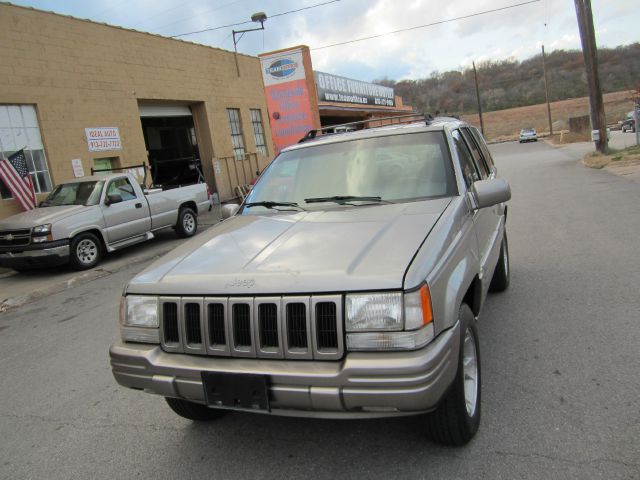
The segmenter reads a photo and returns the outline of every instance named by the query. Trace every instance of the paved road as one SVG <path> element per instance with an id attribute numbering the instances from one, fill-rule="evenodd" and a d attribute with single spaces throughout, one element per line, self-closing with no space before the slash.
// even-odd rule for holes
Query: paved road
<path id="1" fill-rule="evenodd" d="M 420 418 L 367 421 L 326 421 L 234 414 L 208 425 L 195 425 L 172 414 L 161 398 L 119 388 L 109 374 L 107 346 L 117 335 L 116 315 L 121 286 L 141 265 L 124 270 L 0 315 L 0 478 L 362 478 L 640 478 L 640 374 L 639 274 L 638 249 L 640 184 L 581 166 L 572 151 L 540 144 L 504 144 L 493 147 L 501 173 L 511 180 L 513 193 L 508 222 L 512 261 L 512 284 L 508 292 L 490 297 L 480 323 L 483 360 L 483 417 L 478 437 L 464 449 L 443 448 L 426 441 Z"/>

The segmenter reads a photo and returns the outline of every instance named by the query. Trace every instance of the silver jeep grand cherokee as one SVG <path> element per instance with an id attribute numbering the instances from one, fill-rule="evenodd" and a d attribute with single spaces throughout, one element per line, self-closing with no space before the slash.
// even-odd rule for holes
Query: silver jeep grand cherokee
<path id="1" fill-rule="evenodd" d="M 452 445 L 466 444 L 479 428 L 481 400 L 480 348 L 476 321 L 488 291 L 504 291 L 509 283 L 509 262 L 505 225 L 510 189 L 506 181 L 496 178 L 496 169 L 483 138 L 473 126 L 447 117 L 407 123 L 338 134 L 317 135 L 312 131 L 298 144 L 286 149 L 267 167 L 243 204 L 223 208 L 229 218 L 151 265 L 126 286 L 121 305 L 121 340 L 109 348 L 113 373 L 120 385 L 162 395 L 177 414 L 192 420 L 212 420 L 231 410 L 327 418 L 360 418 L 426 414 L 426 429 L 434 441 Z"/>

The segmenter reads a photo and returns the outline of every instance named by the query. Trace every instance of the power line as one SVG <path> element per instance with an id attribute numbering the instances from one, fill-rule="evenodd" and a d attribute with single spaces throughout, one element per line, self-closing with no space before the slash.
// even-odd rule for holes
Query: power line
<path id="1" fill-rule="evenodd" d="M 205 10 L 198 12 L 197 16 L 201 16 L 230 6 L 239 3 L 245 0 L 236 0 L 231 2 L 220 5 L 214 8 Z M 190 16 L 182 18 L 183 19 L 173 21 L 156 27 L 154 27 L 154 31 L 157 31 L 173 25 L 179 24 L 197 17 L 191 14 Z"/>
<path id="2" fill-rule="evenodd" d="M 531 0 L 528 1 L 508 6 L 484 11 L 458 17 L 443 20 L 431 23 L 397 30 L 380 34 L 364 37 L 357 39 L 336 43 L 319 47 L 311 48 L 311 50 L 319 50 L 352 43 L 360 42 L 385 36 L 408 31 L 429 27 L 478 16 L 497 12 L 522 6 L 539 2 L 542 0 Z"/>
<path id="3" fill-rule="evenodd" d="M 171 38 L 175 38 L 195 34 L 227 28 L 247 24 L 254 23 L 251 21 L 246 21 L 242 22 L 236 23 L 209 28 L 201 30 L 171 36 Z M 329 1 L 297 9 L 279 13 L 271 15 L 267 18 L 273 18 L 314 8 L 338 2 L 341 0 L 331 0 Z"/>

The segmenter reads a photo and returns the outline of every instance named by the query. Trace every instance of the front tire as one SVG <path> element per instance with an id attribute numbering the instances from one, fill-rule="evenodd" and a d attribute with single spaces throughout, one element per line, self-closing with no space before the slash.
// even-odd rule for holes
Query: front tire
<path id="1" fill-rule="evenodd" d="M 431 439 L 437 443 L 450 446 L 461 446 L 467 444 L 475 435 L 479 427 L 481 414 L 481 373 L 480 354 L 476 322 L 474 315 L 468 305 L 462 304 L 459 311 L 459 320 L 461 329 L 460 348 L 456 375 L 452 384 L 435 411 L 427 415 L 427 428 Z"/>
<path id="2" fill-rule="evenodd" d="M 209 421 L 214 420 L 227 414 L 226 410 L 212 408 L 196 403 L 181 399 L 165 397 L 166 402 L 175 413 L 184 418 L 195 421 Z"/>
<path id="3" fill-rule="evenodd" d="M 504 291 L 508 288 L 510 281 L 510 276 L 509 253 L 506 231 L 504 231 L 502 244 L 500 250 L 499 258 L 489 287 L 489 291 L 494 292 L 500 292 Z"/>
<path id="4" fill-rule="evenodd" d="M 70 258 L 69 260 L 71 267 L 77 270 L 84 270 L 92 268 L 98 264 L 102 257 L 102 244 L 95 234 L 86 232 L 88 233 L 82 233 L 73 238 L 70 245 Z"/>
<path id="5" fill-rule="evenodd" d="M 179 212 L 176 227 L 176 232 L 179 237 L 184 238 L 192 237 L 196 234 L 198 225 L 197 220 L 197 216 L 195 212 L 190 208 L 181 208 Z"/>

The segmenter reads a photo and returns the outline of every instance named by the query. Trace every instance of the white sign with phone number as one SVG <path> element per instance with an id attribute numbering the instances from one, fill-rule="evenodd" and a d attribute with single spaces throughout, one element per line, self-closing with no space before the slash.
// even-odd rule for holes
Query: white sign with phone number
<path id="1" fill-rule="evenodd" d="M 100 127 L 96 128 L 84 128 L 89 150 L 90 152 L 114 150 L 121 150 L 122 146 L 119 133 L 119 129 L 116 127 Z"/>

